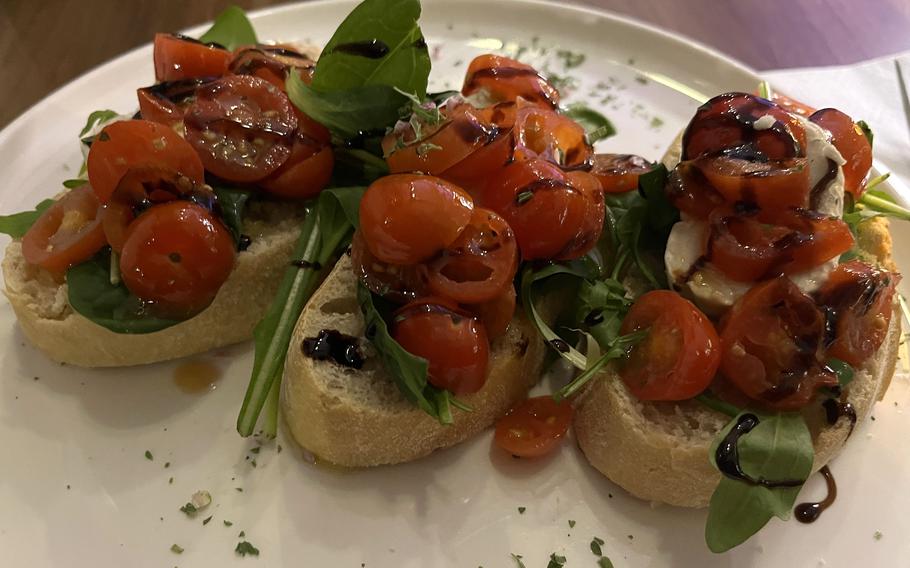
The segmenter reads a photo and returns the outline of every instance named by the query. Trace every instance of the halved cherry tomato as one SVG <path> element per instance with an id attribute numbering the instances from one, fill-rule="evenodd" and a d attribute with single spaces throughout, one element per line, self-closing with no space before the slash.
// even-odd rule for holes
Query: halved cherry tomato
<path id="1" fill-rule="evenodd" d="M 802 102 L 774 91 L 771 96 L 770 100 L 785 110 L 792 113 L 807 117 L 814 113 L 816 109 Z"/>
<path id="2" fill-rule="evenodd" d="M 486 382 L 489 359 L 489 344 L 484 325 L 446 299 L 429 297 L 416 300 L 395 311 L 392 336 L 405 350 L 428 361 L 428 379 L 431 384 L 450 391 L 456 395 L 477 392 Z"/>
<path id="3" fill-rule="evenodd" d="M 496 213 L 487 209 L 475 207 L 470 221 L 455 241 L 443 251 L 439 257 L 427 263 L 428 283 L 431 293 L 463 303 L 481 303 L 493 300 L 511 286 L 518 264 L 518 249 L 514 234 L 506 221 Z"/>
<path id="4" fill-rule="evenodd" d="M 520 97 L 530 102 L 549 108 L 559 108 L 560 95 L 557 89 L 544 78 L 533 67 L 504 56 L 491 54 L 484 54 L 475 58 L 469 65 L 461 92 L 465 97 L 485 89 L 490 97 L 499 102 L 505 101 L 514 102 Z"/>
<path id="5" fill-rule="evenodd" d="M 649 172 L 654 168 L 654 164 L 639 156 L 627 154 L 596 154 L 593 158 L 593 167 L 591 172 L 600 182 L 604 193 L 622 193 L 637 189 L 639 176 Z"/>
<path id="6" fill-rule="evenodd" d="M 720 336 L 723 349 L 721 368 L 724 377 L 750 398 L 771 409 L 787 411 L 797 410 L 810 402 L 820 388 L 838 386 L 838 380 L 834 373 L 824 367 L 825 317 L 812 299 L 804 294 L 786 277 L 778 277 L 755 286 L 734 304 L 721 321 Z"/>
<path id="7" fill-rule="evenodd" d="M 738 281 L 749 282 L 782 274 L 794 274 L 820 265 L 852 248 L 854 240 L 849 228 L 843 220 L 800 209 L 779 214 L 777 224 L 764 224 L 754 211 L 737 211 L 729 207 L 722 207 L 715 210 L 710 217 L 711 228 L 710 261 L 730 278 Z"/>
<path id="8" fill-rule="evenodd" d="M 367 289 L 376 294 L 397 303 L 407 303 L 421 296 L 429 295 L 425 271 L 422 265 L 408 264 L 392 264 L 381 261 L 372 254 L 364 241 L 361 231 L 356 231 L 352 239 L 351 250 L 351 259 L 354 273 Z"/>
<path id="9" fill-rule="evenodd" d="M 805 156 L 805 129 L 794 116 L 771 102 L 749 94 L 733 92 L 716 96 L 700 107 L 684 133 L 682 160 L 698 158 L 703 155 L 712 155 L 726 151 L 735 151 L 737 157 L 758 156 L 768 159 L 778 160 Z M 755 122 L 766 115 L 774 119 L 766 128 L 758 129 L 754 127 Z"/>
<path id="10" fill-rule="evenodd" d="M 515 159 L 524 160 L 538 156 L 564 168 L 577 168 L 589 166 L 593 156 L 593 150 L 587 140 L 584 128 L 573 120 L 550 109 L 527 104 L 522 99 L 519 103 L 514 125 L 515 139 Z"/>
<path id="11" fill-rule="evenodd" d="M 363 195 L 359 209 L 360 229 L 367 245 L 373 255 L 384 262 L 396 264 L 415 264 L 428 260 L 453 243 L 471 220 L 474 208 L 473 199 L 460 188 L 437 177 L 406 174 L 395 174 L 380 178 L 372 183 Z"/>
<path id="12" fill-rule="evenodd" d="M 738 202 L 754 204 L 770 219 L 773 212 L 795 208 L 809 208 L 810 202 L 809 167 L 806 158 L 795 158 L 786 160 L 761 162 L 723 156 L 697 158 L 692 164 L 699 169 L 708 183 L 722 195 L 727 203 L 734 204 Z"/>
<path id="13" fill-rule="evenodd" d="M 623 335 L 647 329 L 647 335 L 637 344 L 632 347 L 627 358 L 620 365 L 619 374 L 631 392 L 640 400 L 653 401 L 674 401 L 690 399 L 704 391 L 712 381 L 720 364 L 721 352 L 720 340 L 711 321 L 689 301 L 681 297 L 678 293 L 666 290 L 654 290 L 643 295 L 637 299 L 624 319 L 620 331 Z"/>
<path id="14" fill-rule="evenodd" d="M 196 88 L 213 80 L 212 79 L 196 78 L 155 84 L 151 86 L 138 89 L 137 94 L 140 112 L 142 119 L 171 126 L 182 122 L 186 108 L 190 105 L 195 95 Z"/>
<path id="15" fill-rule="evenodd" d="M 506 166 L 513 159 L 514 143 L 514 132 L 510 129 L 501 133 L 490 143 L 478 149 L 459 162 L 453 165 L 438 176 L 463 188 L 473 195 L 477 194 L 482 191 L 491 176 Z"/>
<path id="16" fill-rule="evenodd" d="M 309 84 L 316 63 L 307 56 L 289 48 L 274 46 L 261 45 L 236 51 L 228 68 L 231 73 L 239 75 L 254 75 L 268 81 L 284 92 L 288 72 L 292 70 L 300 71 L 305 82 Z"/>
<path id="17" fill-rule="evenodd" d="M 504 217 L 515 233 L 523 259 L 572 259 L 583 255 L 595 244 L 601 233 L 604 213 L 603 195 L 597 180 L 585 172 L 572 172 L 568 175 L 555 165 L 543 159 L 537 158 L 527 161 L 517 161 L 510 164 L 493 177 L 479 197 L 480 205 L 495 211 Z"/>
<path id="18" fill-rule="evenodd" d="M 207 170 L 225 180 L 242 183 L 259 181 L 278 170 L 290 156 L 294 133 L 298 126 L 297 118 L 287 97 L 282 91 L 267 81 L 256 76 L 228 76 L 197 88 L 196 99 L 185 112 L 186 140 L 195 148 Z"/>
<path id="19" fill-rule="evenodd" d="M 138 214 L 154 205 L 180 199 L 188 200 L 212 210 L 215 202 L 215 196 L 210 187 L 205 185 L 199 186 L 186 176 L 173 171 L 155 167 L 138 167 L 129 170 L 121 179 L 109 200 L 103 207 L 100 215 L 107 242 L 116 253 L 121 252 L 127 233 L 128 228 Z"/>
<path id="20" fill-rule="evenodd" d="M 158 167 L 183 174 L 198 184 L 202 184 L 204 180 L 204 172 L 202 162 L 194 149 L 170 127 L 158 123 L 145 120 L 130 120 L 115 122 L 105 127 L 93 142 L 87 158 L 87 172 L 92 187 L 101 202 L 106 203 L 125 173 L 132 168 L 146 166 Z"/>
<path id="21" fill-rule="evenodd" d="M 466 306 L 472 313 L 476 314 L 487 330 L 488 337 L 492 341 L 505 334 L 515 313 L 516 301 L 516 294 L 514 286 L 510 284 L 503 293 L 493 299 L 483 303 Z"/>
<path id="22" fill-rule="evenodd" d="M 232 271 L 235 257 L 235 246 L 229 232 L 219 220 L 203 207 L 186 201 L 173 201 L 152 207 L 141 215 L 130 225 L 120 258 L 120 266 L 123 282 L 131 292 L 147 303 L 154 312 L 164 317 L 183 318 L 199 312 L 209 305 Z"/>
<path id="23" fill-rule="evenodd" d="M 667 197 L 672 204 L 683 213 L 701 220 L 706 220 L 715 209 L 725 204 L 724 196 L 716 189 L 709 184 L 703 172 L 694 165 L 694 160 L 681 162 L 669 175 L 666 188 Z"/>
<path id="24" fill-rule="evenodd" d="M 40 266 L 58 276 L 62 275 L 68 268 L 90 258 L 105 245 L 105 238 L 100 219 L 98 215 L 100 204 L 91 187 L 84 185 L 65 194 L 41 215 L 22 238 L 22 254 L 29 264 Z"/>
<path id="25" fill-rule="evenodd" d="M 556 403 L 551 396 L 539 396 L 524 400 L 496 422 L 494 442 L 500 448 L 514 456 L 525 458 L 534 458 L 543 456 L 555 450 L 566 433 L 572 420 L 573 410 L 569 402 Z"/>
<path id="26" fill-rule="evenodd" d="M 866 178 L 872 166 L 872 147 L 862 130 L 849 116 L 833 108 L 827 108 L 816 111 L 808 119 L 832 133 L 832 142 L 847 163 L 843 166 L 845 189 L 856 197 L 860 197 L 864 189 Z"/>
<path id="27" fill-rule="evenodd" d="M 893 311 L 895 289 L 900 280 L 900 276 L 856 260 L 837 266 L 819 293 L 818 301 L 834 315 L 834 338 L 828 349 L 828 355 L 842 360 L 854 366 L 859 366 L 875 353 L 883 343 L 888 331 Z"/>
<path id="28" fill-rule="evenodd" d="M 154 61 L 156 82 L 164 82 L 203 77 L 219 77 L 225 74 L 232 56 L 230 52 L 219 46 L 206 44 L 192 38 L 176 34 L 157 33 L 154 40 Z"/>
<path id="29" fill-rule="evenodd" d="M 389 133 L 383 141 L 383 146 L 391 173 L 411 172 L 420 172 L 433 175 L 440 174 L 492 142 L 499 133 L 498 127 L 487 120 L 484 113 L 466 104 L 459 106 L 446 117 L 445 121 L 437 125 L 429 125 L 425 127 L 429 132 L 421 133 L 421 138 L 414 140 L 414 130 L 406 126 L 403 131 Z M 406 145 L 396 149 L 399 140 Z"/>
<path id="30" fill-rule="evenodd" d="M 257 184 L 261 187 L 272 194 L 287 198 L 302 199 L 314 197 L 327 185 L 331 177 L 334 165 L 334 155 L 331 145 L 321 143 L 297 131 L 290 158 L 273 174 Z"/>

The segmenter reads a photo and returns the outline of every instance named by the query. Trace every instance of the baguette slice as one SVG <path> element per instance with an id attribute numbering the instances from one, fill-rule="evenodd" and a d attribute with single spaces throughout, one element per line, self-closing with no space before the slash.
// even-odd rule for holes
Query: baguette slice
<path id="1" fill-rule="evenodd" d="M 445 427 L 404 398 L 390 376 L 386 373 L 370 343 L 363 338 L 365 323 L 356 298 L 356 282 L 348 255 L 344 255 L 304 309 L 291 339 L 282 385 L 282 411 L 290 431 L 298 443 L 318 459 L 341 467 L 363 467 L 411 461 L 464 440 L 487 428 L 517 402 L 526 397 L 528 391 L 538 380 L 543 359 L 544 346 L 536 331 L 519 310 L 505 335 L 491 344 L 489 378 L 479 393 L 458 397 L 473 408 L 473 413 L 453 409 L 454 424 Z M 315 360 L 305 355 L 301 347 L 304 339 L 316 336 L 323 329 L 331 329 L 358 338 L 366 361 L 360 370 L 344 367 L 330 360 Z"/>
<path id="2" fill-rule="evenodd" d="M 28 264 L 22 256 L 20 241 L 15 240 L 9 244 L 2 264 L 6 295 L 27 338 L 50 358 L 58 362 L 84 367 L 105 367 L 147 364 L 186 356 L 251 339 L 253 328 L 264 314 L 276 291 L 299 235 L 303 208 L 282 203 L 263 202 L 250 204 L 244 222 L 244 233 L 252 238 L 250 247 L 237 255 L 233 272 L 221 288 L 212 304 L 198 315 L 166 329 L 148 334 L 123 334 L 115 333 L 74 312 L 67 302 L 67 283 L 58 283 L 44 270 Z"/>
<path id="3" fill-rule="evenodd" d="M 683 507 L 707 507 L 721 475 L 709 462 L 709 450 L 714 438 L 729 421 L 729 417 L 692 401 L 677 403 L 642 402 L 635 398 L 612 370 L 607 370 L 592 381 L 577 402 L 574 428 L 578 445 L 592 465 L 611 480 L 639 498 Z M 859 369 L 845 391 L 848 400 L 854 407 L 859 421 L 865 420 L 875 403 L 883 397 L 895 370 L 901 333 L 901 313 L 896 300 L 886 340 L 876 354 Z M 815 453 L 813 471 L 817 471 L 835 457 L 850 436 L 851 424 L 845 417 L 832 426 L 828 425 L 820 400 L 804 408 L 803 412 L 813 437 Z M 893 270 L 894 264 L 891 255 L 891 240 L 887 219 L 878 216 L 861 224 L 857 241 L 863 252 L 881 265 Z"/>

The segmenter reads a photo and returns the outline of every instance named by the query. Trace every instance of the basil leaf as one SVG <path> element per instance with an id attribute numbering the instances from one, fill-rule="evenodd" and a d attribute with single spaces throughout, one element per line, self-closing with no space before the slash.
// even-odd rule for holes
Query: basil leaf
<path id="1" fill-rule="evenodd" d="M 345 246 L 353 231 L 346 209 L 341 202 L 359 199 L 365 189 L 361 187 L 325 189 L 307 211 L 299 239 L 295 248 L 293 258 L 304 262 L 291 264 L 287 267 L 277 293 L 265 315 L 254 330 L 255 357 L 251 377 L 237 421 L 237 430 L 244 437 L 252 435 L 259 417 L 272 388 L 276 388 L 281 379 L 284 363 L 293 329 L 305 304 L 317 287 L 322 267 Z"/>
<path id="2" fill-rule="evenodd" d="M 707 546 L 714 552 L 724 552 L 744 542 L 759 530 L 775 515 L 786 521 L 801 487 L 770 488 L 723 477 L 711 498 L 705 533 Z M 784 480 L 789 479 L 805 480 L 811 472 L 814 455 L 811 435 L 802 416 L 796 413 L 763 415 L 758 425 L 738 440 L 739 463 L 745 473 L 754 479 Z M 741 413 L 718 435 L 711 448 L 710 458 L 715 467 L 714 456 L 718 445 L 740 419 Z"/>
<path id="3" fill-rule="evenodd" d="M 133 334 L 142 334 L 155 332 L 180 323 L 180 321 L 156 317 L 148 312 L 139 298 L 132 294 L 122 282 L 115 285 L 111 283 L 111 250 L 106 247 L 90 259 L 69 269 L 66 276 L 68 291 L 68 302 L 74 311 L 95 323 L 116 333 Z"/>
<path id="4" fill-rule="evenodd" d="M 574 103 L 564 110 L 563 114 L 580 124 L 585 130 L 589 143 L 593 144 L 599 141 L 616 135 L 616 130 L 612 123 L 602 114 L 581 103 Z"/>
<path id="5" fill-rule="evenodd" d="M 236 6 L 229 6 L 217 16 L 211 27 L 199 37 L 199 41 L 206 43 L 216 43 L 231 51 L 241 46 L 254 45 L 259 43 L 255 32 L 250 22 L 242 9 Z"/>
<path id="6" fill-rule="evenodd" d="M 365 0 L 358 5 L 339 26 L 323 50 L 313 75 L 312 84 L 313 88 L 324 93 L 350 90 L 375 85 L 396 87 L 421 99 L 425 96 L 427 81 L 431 65 L 428 50 L 418 23 L 421 8 L 419 0 Z M 378 48 L 368 56 L 361 55 L 362 47 L 372 45 Z"/>
<path id="7" fill-rule="evenodd" d="M 826 366 L 836 374 L 841 388 L 846 387 L 853 380 L 855 372 L 851 365 L 837 358 L 831 358 L 826 362 Z"/>
<path id="8" fill-rule="evenodd" d="M 390 374 L 403 395 L 422 410 L 443 424 L 450 424 L 454 421 L 451 412 L 451 394 L 446 391 L 435 387 L 427 382 L 427 361 L 408 352 L 392 337 L 371 292 L 358 282 L 357 298 L 365 319 L 365 336 L 374 346 L 386 371 Z"/>
<path id="9" fill-rule="evenodd" d="M 246 204 L 252 193 L 250 190 L 222 187 L 215 187 L 213 190 L 216 196 L 219 209 L 223 220 L 231 233 L 236 244 L 240 241 L 242 230 L 242 219 Z"/>
<path id="10" fill-rule="evenodd" d="M 333 171 L 332 182 L 336 185 L 368 185 L 379 178 L 389 174 L 388 163 L 381 157 L 382 151 L 379 147 L 376 153 L 360 148 L 353 148 L 335 147 L 335 161 L 336 165 Z"/>
<path id="11" fill-rule="evenodd" d="M 83 179 L 69 179 L 62 182 L 63 186 L 68 189 L 74 189 L 82 186 L 87 184 L 89 180 Z"/>
<path id="12" fill-rule="evenodd" d="M 3 216 L 0 216 L 0 233 L 6 234 L 13 238 L 22 238 L 43 213 L 56 201 L 52 199 L 45 199 L 38 204 L 34 210 L 21 212 Z"/>
<path id="13" fill-rule="evenodd" d="M 82 138 L 99 124 L 109 121 L 118 116 L 118 113 L 112 110 L 98 110 L 91 113 L 90 114 L 85 125 L 78 135 Z"/>
<path id="14" fill-rule="evenodd" d="M 856 121 L 856 124 L 860 129 L 867 140 L 872 149 L 874 139 L 874 135 L 872 130 L 870 126 L 864 120 Z"/>
<path id="15" fill-rule="evenodd" d="M 360 201 L 365 191 L 364 187 L 355 187 L 351 188 L 328 188 L 324 190 L 334 196 L 338 203 L 349 224 L 356 230 L 359 226 L 359 209 Z"/>

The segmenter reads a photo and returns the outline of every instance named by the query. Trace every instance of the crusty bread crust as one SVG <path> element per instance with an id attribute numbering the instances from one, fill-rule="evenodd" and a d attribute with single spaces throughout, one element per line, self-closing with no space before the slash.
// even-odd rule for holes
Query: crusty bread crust
<path id="1" fill-rule="evenodd" d="M 356 299 L 356 280 L 348 257 L 344 256 L 314 295 L 299 320 L 291 340 L 282 386 L 282 412 L 291 433 L 298 443 L 318 459 L 343 467 L 363 467 L 412 461 L 439 449 L 457 444 L 488 427 L 518 401 L 526 397 L 528 391 L 538 380 L 544 352 L 542 340 L 521 313 L 514 318 L 506 334 L 491 345 L 490 369 L 487 382 L 479 392 L 459 398 L 474 408 L 472 413 L 453 409 L 454 425 L 443 426 L 403 397 L 382 367 L 368 341 L 361 339 L 360 346 L 366 357 L 365 366 L 359 370 L 345 368 L 332 361 L 317 361 L 305 355 L 301 348 L 304 338 L 316 336 L 321 329 L 332 329 L 362 339 L 365 324 Z"/>
<path id="2" fill-rule="evenodd" d="M 68 304 L 66 283 L 57 283 L 46 271 L 28 264 L 22 256 L 19 240 L 9 243 L 2 263 L 7 297 L 27 338 L 50 358 L 58 362 L 84 367 L 105 367 L 140 365 L 183 357 L 251 339 L 254 325 L 260 320 L 277 290 L 282 275 L 290 260 L 298 236 L 302 208 L 272 203 L 253 208 L 251 219 L 245 222 L 244 232 L 252 238 L 251 247 L 237 255 L 234 270 L 209 307 L 193 318 L 163 330 L 147 334 L 119 334 L 102 327 L 73 311 Z"/>

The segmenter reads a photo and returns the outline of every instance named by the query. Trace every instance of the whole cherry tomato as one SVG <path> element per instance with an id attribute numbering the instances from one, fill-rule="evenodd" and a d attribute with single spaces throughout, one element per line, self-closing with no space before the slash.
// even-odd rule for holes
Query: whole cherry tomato
<path id="1" fill-rule="evenodd" d="M 484 54 L 475 58 L 469 65 L 461 93 L 467 97 L 484 89 L 492 99 L 498 102 L 514 102 L 520 97 L 530 102 L 549 108 L 559 108 L 560 96 L 558 90 L 532 67 L 510 58 L 492 54 Z"/>

